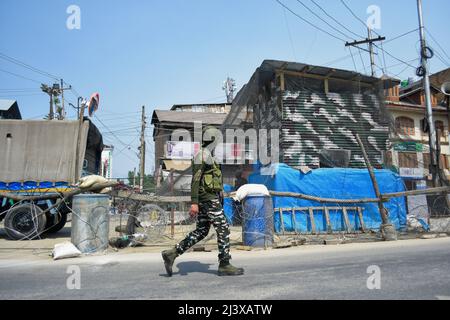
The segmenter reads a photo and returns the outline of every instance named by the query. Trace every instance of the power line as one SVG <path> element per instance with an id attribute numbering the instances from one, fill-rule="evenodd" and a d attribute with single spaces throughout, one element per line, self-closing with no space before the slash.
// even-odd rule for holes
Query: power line
<path id="1" fill-rule="evenodd" d="M 1 95 L 1 94 L 0 92 L 1 97 L 10 97 L 8 98 L 14 97 L 12 98 L 16 97 L 20 97 L 35 96 L 40 96 L 43 94 L 39 93 L 22 94 L 11 94 Z"/>
<path id="2" fill-rule="evenodd" d="M 386 44 L 394 41 L 405 36 L 413 33 L 419 30 L 419 28 L 416 28 L 416 29 L 409 31 L 395 37 L 384 42 Z"/>
<path id="3" fill-rule="evenodd" d="M 450 67 L 450 63 L 445 60 L 439 52 L 440 51 L 434 50 L 434 52 L 435 54 L 438 59 L 439 60 L 445 65 L 448 67 Z"/>
<path id="4" fill-rule="evenodd" d="M 295 50 L 295 46 L 294 46 L 291 32 L 288 21 L 286 13 L 286 9 L 283 10 L 283 11 L 285 22 L 287 29 L 290 42 L 293 53 L 294 60 L 297 60 L 296 52 Z"/>
<path id="5" fill-rule="evenodd" d="M 367 75 L 367 69 L 364 62 L 363 57 L 362 59 L 361 49 L 358 48 L 358 50 L 361 61 L 362 64 L 364 69 L 364 71 Z"/>
<path id="6" fill-rule="evenodd" d="M 109 127 L 104 124 L 102 120 L 97 117 L 98 116 L 94 114 L 94 117 L 102 124 L 104 128 L 108 130 L 109 133 L 113 133 L 111 134 L 124 146 L 128 144 L 125 143 L 119 138 L 115 135 Z"/>
<path id="7" fill-rule="evenodd" d="M 425 29 L 425 30 L 427 33 L 438 46 L 449 60 L 450 58 L 450 57 L 443 48 L 440 44 L 436 39 L 437 38 L 434 38 L 430 31 L 426 28 Z"/>
<path id="8" fill-rule="evenodd" d="M 400 63 L 399 63 L 392 65 L 386 67 L 386 69 L 389 69 L 404 65 L 406 64 L 402 62 Z M 411 63 L 419 60 L 421 59 L 418 58 L 414 58 L 416 59 L 412 59 L 405 62 Z"/>
<path id="9" fill-rule="evenodd" d="M 40 86 L 41 82 L 34 79 L 29 78 L 12 72 L 4 70 L 5 69 L 0 69 L 0 71 L 5 73 L 8 74 L 21 78 L 27 80 L 37 83 L 38 83 Z"/>
<path id="10" fill-rule="evenodd" d="M 295 0 L 299 3 L 315 16 L 322 21 L 331 28 L 342 35 L 347 38 L 351 38 L 346 34 L 342 32 L 341 31 L 330 24 L 324 19 L 321 17 L 315 12 L 306 5 L 300 0 Z"/>
<path id="11" fill-rule="evenodd" d="M 327 31 L 317 26 L 306 19 L 302 17 L 298 14 L 292 10 L 279 0 L 275 0 L 275 1 L 290 12 L 298 18 L 309 25 L 330 36 L 334 38 L 343 42 L 346 42 L 346 40 L 334 35 Z"/>
<path id="12" fill-rule="evenodd" d="M 352 52 L 351 47 L 348 47 L 349 49 L 352 60 L 354 66 L 355 72 L 358 72 L 357 69 L 356 63 L 354 57 L 354 56 Z"/>
<path id="13" fill-rule="evenodd" d="M 374 45 L 374 46 L 381 50 L 391 57 L 392 58 L 414 69 L 416 69 L 416 67 L 403 60 L 396 57 L 390 53 L 386 50 L 382 48 L 381 48 L 375 44 Z"/>
<path id="14" fill-rule="evenodd" d="M 366 23 L 367 22 L 365 22 L 355 14 L 353 10 L 343 1 L 345 0 L 340 0 L 341 2 L 353 16 L 356 19 L 363 24 L 363 26 L 367 29 L 368 27 Z"/>
<path id="15" fill-rule="evenodd" d="M 61 79 L 61 78 L 51 74 L 47 72 L 34 67 L 19 60 L 9 56 L 5 54 L 0 52 L 0 58 L 15 64 L 19 66 L 23 67 L 35 72 L 53 79 L 57 80 Z"/>
<path id="16" fill-rule="evenodd" d="M 331 61 L 324 64 L 324 66 L 329 66 L 346 60 L 350 58 L 351 57 L 350 53 L 349 55 L 344 56 Z"/>
<path id="17" fill-rule="evenodd" d="M 361 38 L 364 36 L 361 36 L 349 29 L 344 25 L 341 23 L 331 15 L 321 6 L 315 1 L 314 0 L 310 0 L 331 19 L 336 23 L 340 25 L 342 27 L 347 31 L 351 33 L 359 38 Z"/>
<path id="18" fill-rule="evenodd" d="M 387 68 L 386 57 L 384 51 L 382 51 L 382 60 L 383 58 L 382 62 L 384 67 L 385 72 L 387 72 Z M 383 43 L 384 42 L 381 42 L 381 48 L 383 48 L 384 50 Z M 378 52 L 378 56 L 380 59 L 379 52 L 380 50 L 376 51 Z"/>

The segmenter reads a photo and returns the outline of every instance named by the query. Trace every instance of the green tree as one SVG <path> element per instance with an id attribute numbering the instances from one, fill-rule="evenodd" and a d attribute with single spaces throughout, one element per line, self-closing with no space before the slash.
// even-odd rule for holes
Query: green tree
<path id="1" fill-rule="evenodd" d="M 145 175 L 144 178 L 144 191 L 152 193 L 155 192 L 156 188 L 155 180 L 153 175 Z M 133 171 L 129 171 L 128 174 L 129 185 L 132 185 L 133 183 L 133 179 L 134 173 Z M 140 181 L 140 174 L 138 173 L 136 173 L 135 182 L 136 180 L 136 186 L 138 186 Z"/>

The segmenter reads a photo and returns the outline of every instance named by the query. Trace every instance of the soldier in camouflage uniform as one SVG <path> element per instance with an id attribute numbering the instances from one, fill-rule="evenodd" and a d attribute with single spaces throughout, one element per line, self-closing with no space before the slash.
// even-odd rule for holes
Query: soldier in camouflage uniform
<path id="1" fill-rule="evenodd" d="M 187 235 L 187 237 L 170 250 L 163 251 L 162 255 L 167 273 L 170 277 L 172 274 L 172 268 L 175 258 L 185 252 L 208 235 L 211 226 L 212 224 L 217 234 L 219 254 L 219 266 L 218 275 L 223 276 L 242 275 L 245 270 L 232 266 L 229 262 L 231 258 L 230 252 L 229 227 L 224 214 L 221 199 L 221 194 L 223 191 L 222 174 L 219 166 L 210 152 L 206 147 L 214 141 L 213 137 L 209 138 L 204 134 L 203 145 L 202 149 L 198 152 L 193 161 L 193 175 L 191 189 L 191 199 L 192 203 L 190 211 L 191 216 L 197 216 L 197 225 L 196 230 Z M 218 130 L 214 128 L 206 127 L 203 133 L 209 130 Z"/>

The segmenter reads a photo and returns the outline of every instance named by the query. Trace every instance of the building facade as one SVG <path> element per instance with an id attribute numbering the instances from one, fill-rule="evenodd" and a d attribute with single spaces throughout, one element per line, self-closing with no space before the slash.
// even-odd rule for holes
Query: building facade
<path id="1" fill-rule="evenodd" d="M 385 154 L 389 144 L 389 119 L 384 107 L 383 89 L 384 83 L 382 79 L 366 76 L 350 71 L 283 61 L 266 60 L 256 71 L 250 80 L 237 95 L 223 127 L 229 128 L 238 127 L 260 129 L 279 130 L 279 148 L 279 161 L 295 168 L 308 167 L 312 169 L 323 167 L 352 167 L 357 168 L 365 166 L 364 159 L 356 138 L 356 133 L 361 137 L 373 167 L 380 168 L 384 167 Z M 270 139 L 268 145 L 272 144 Z"/>
<path id="2" fill-rule="evenodd" d="M 229 104 L 194 104 L 190 105 L 175 105 L 169 110 L 155 110 L 152 116 L 152 124 L 154 127 L 153 138 L 155 145 L 155 175 L 158 186 L 167 185 L 171 179 L 170 175 L 173 174 L 174 189 L 183 192 L 189 192 L 192 177 L 190 169 L 191 169 L 192 158 L 201 147 L 201 141 L 196 141 L 196 137 L 194 136 L 195 122 L 199 123 L 203 126 L 210 125 L 220 129 L 231 107 Z M 222 168 L 225 184 L 233 184 L 235 179 L 236 165 L 223 164 Z"/>
<path id="3" fill-rule="evenodd" d="M 403 178 L 408 189 L 412 190 L 431 186 L 429 140 L 427 128 L 425 97 L 422 81 L 415 81 L 404 87 L 396 86 L 390 89 L 386 93 L 387 98 L 386 105 L 392 119 L 390 139 L 391 145 L 387 155 L 387 165 L 393 167 Z M 438 137 L 437 142 L 440 150 L 439 167 L 446 176 L 450 176 L 449 165 L 450 156 L 449 139 L 449 111 L 448 99 L 439 89 L 444 82 L 450 81 L 450 68 L 430 76 L 431 86 L 433 117 Z"/>
<path id="4" fill-rule="evenodd" d="M 102 152 L 101 157 L 101 175 L 107 179 L 113 179 L 113 155 L 114 147 L 109 145 L 105 145 Z"/>

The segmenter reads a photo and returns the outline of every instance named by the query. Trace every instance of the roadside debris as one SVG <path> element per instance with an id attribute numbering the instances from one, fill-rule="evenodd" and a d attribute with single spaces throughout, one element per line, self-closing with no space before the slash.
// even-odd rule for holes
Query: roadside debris
<path id="1" fill-rule="evenodd" d="M 428 232 L 430 229 L 429 225 L 422 219 L 415 216 L 408 216 L 407 219 L 407 225 L 408 231 L 424 232 Z"/>
<path id="2" fill-rule="evenodd" d="M 147 235 L 143 234 L 135 234 L 131 235 L 124 235 L 121 237 L 116 237 L 110 238 L 109 243 L 110 246 L 114 248 L 121 249 L 128 247 L 135 247 L 142 246 L 145 241 L 147 240 Z"/>

